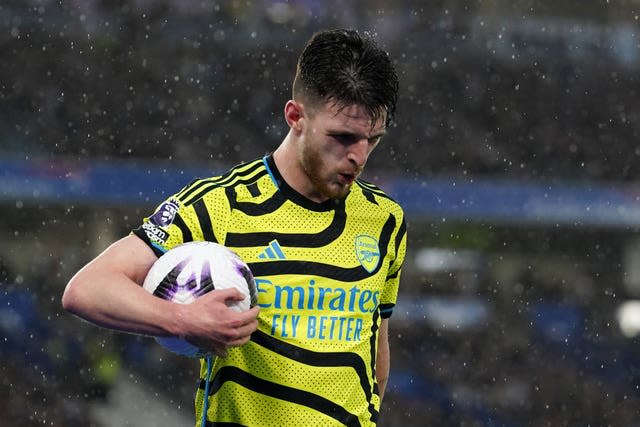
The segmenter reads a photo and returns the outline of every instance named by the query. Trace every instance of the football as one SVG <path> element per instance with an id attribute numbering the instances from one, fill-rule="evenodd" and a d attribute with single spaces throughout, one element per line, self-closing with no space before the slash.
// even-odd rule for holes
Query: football
<path id="1" fill-rule="evenodd" d="M 232 310 L 239 311 L 245 311 L 257 303 L 256 285 L 252 273 L 247 265 L 236 253 L 222 245 L 211 242 L 198 241 L 185 243 L 171 249 L 158 258 L 147 274 L 142 287 L 155 296 L 181 304 L 187 304 L 191 303 L 200 296 L 215 289 L 222 289 L 234 287 L 241 291 L 245 296 L 244 300 L 235 302 L 229 305 Z M 177 337 L 156 337 L 156 341 L 167 350 L 180 355 L 190 357 L 204 357 L 209 353 Z"/>

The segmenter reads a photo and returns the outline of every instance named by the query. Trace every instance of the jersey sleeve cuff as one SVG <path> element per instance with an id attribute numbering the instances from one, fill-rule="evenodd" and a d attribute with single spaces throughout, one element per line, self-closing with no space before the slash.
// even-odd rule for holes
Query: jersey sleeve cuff
<path id="1" fill-rule="evenodd" d="M 383 319 L 385 319 L 391 317 L 395 304 L 381 304 L 380 307 L 380 314 Z"/>
<path id="2" fill-rule="evenodd" d="M 131 231 L 131 234 L 135 235 L 145 242 L 153 251 L 158 258 L 165 253 L 167 250 L 158 245 L 153 243 L 149 238 L 146 232 L 141 228 L 143 227 L 139 227 Z"/>

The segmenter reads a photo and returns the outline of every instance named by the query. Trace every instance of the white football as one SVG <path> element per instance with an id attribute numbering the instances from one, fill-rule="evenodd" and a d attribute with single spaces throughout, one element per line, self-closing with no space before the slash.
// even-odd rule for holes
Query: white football
<path id="1" fill-rule="evenodd" d="M 257 303 L 257 295 L 255 282 L 252 274 L 246 263 L 234 252 L 222 245 L 211 242 L 198 241 L 185 243 L 175 247 L 165 253 L 153 264 L 144 281 L 143 288 L 149 292 L 161 298 L 182 304 L 187 304 L 191 303 L 200 296 L 214 289 L 236 288 L 245 295 L 244 299 L 228 305 L 234 311 L 245 311 Z M 170 337 L 156 337 L 157 342 L 166 349 L 177 354 L 190 357 L 203 357 L 207 355 L 207 351 L 202 350 L 182 339 Z"/>

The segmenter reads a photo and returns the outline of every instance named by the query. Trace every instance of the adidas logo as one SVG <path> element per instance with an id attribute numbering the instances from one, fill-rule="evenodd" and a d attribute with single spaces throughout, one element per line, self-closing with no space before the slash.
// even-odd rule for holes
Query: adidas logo
<path id="1" fill-rule="evenodd" d="M 287 259 L 283 252 L 277 240 L 272 240 L 269 244 L 269 246 L 262 251 L 258 256 L 258 258 L 263 259 Z"/>

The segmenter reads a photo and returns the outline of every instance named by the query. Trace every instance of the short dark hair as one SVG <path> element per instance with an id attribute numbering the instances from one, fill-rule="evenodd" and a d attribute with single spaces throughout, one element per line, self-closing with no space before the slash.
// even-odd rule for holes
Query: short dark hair
<path id="1" fill-rule="evenodd" d="M 293 99 L 302 99 L 313 102 L 334 100 L 342 107 L 355 104 L 365 107 L 374 123 L 386 115 L 386 125 L 390 123 L 395 113 L 398 88 L 398 78 L 393 64 L 387 53 L 383 50 L 368 36 L 362 36 L 356 30 L 338 29 L 316 32 L 305 46 L 298 60 L 296 74 L 293 85 Z"/>

